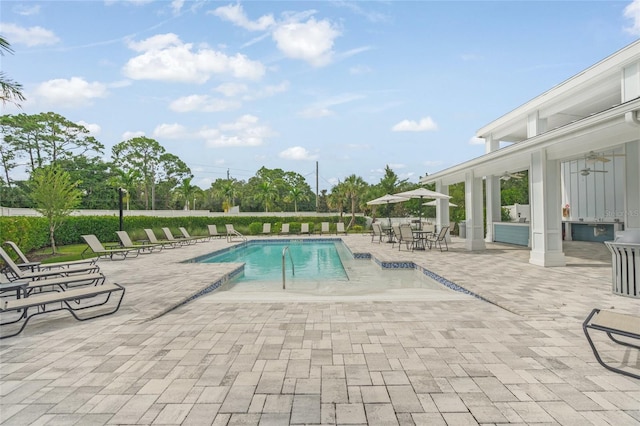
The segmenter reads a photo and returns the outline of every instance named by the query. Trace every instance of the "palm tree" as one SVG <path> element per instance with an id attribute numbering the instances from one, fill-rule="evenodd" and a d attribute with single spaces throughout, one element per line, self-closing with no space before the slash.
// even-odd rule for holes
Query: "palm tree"
<path id="1" fill-rule="evenodd" d="M 191 185 L 191 182 L 194 176 L 190 175 L 192 176 L 183 179 L 182 183 L 177 189 L 178 195 L 179 193 L 180 198 L 184 198 L 185 202 L 184 206 L 184 210 L 189 210 L 189 200 L 192 199 L 199 188 L 195 185 Z"/>
<path id="2" fill-rule="evenodd" d="M 264 203 L 265 208 L 265 212 L 269 212 L 269 209 L 277 197 L 278 193 L 278 189 L 277 186 L 267 179 L 266 179 L 258 184 L 257 189 L 256 198 Z"/>
<path id="3" fill-rule="evenodd" d="M 296 213 L 298 212 L 297 207 L 299 201 L 308 201 L 309 197 L 307 193 L 302 189 L 294 186 L 290 188 L 288 193 L 285 199 L 285 201 L 294 203 L 294 212 Z"/>
<path id="4" fill-rule="evenodd" d="M 345 194 L 351 202 L 351 219 L 348 227 L 354 226 L 355 222 L 355 214 L 359 198 L 367 186 L 366 182 L 360 177 L 354 174 L 347 177 L 344 182 L 345 188 Z"/>
<path id="5" fill-rule="evenodd" d="M 346 198 L 345 187 L 344 183 L 340 182 L 332 188 L 331 193 L 327 198 L 327 203 L 328 207 L 335 210 L 339 212 L 341 221 L 342 221 L 344 203 L 348 200 Z"/>
<path id="6" fill-rule="evenodd" d="M 3 105 L 9 102 L 13 103 L 18 106 L 20 106 L 19 102 L 26 100 L 22 92 L 22 85 L 6 77 L 4 72 L 0 71 L 0 98 L 2 101 Z M 0 56 L 4 56 L 5 52 L 9 53 L 13 53 L 13 50 L 7 40 L 0 36 Z"/>
<path id="7" fill-rule="evenodd" d="M 124 199 L 126 203 L 126 209 L 130 211 L 130 204 L 131 194 L 138 184 L 141 178 L 141 174 L 135 169 L 130 169 L 126 172 L 121 169 L 114 169 L 115 175 L 110 179 L 110 183 L 115 187 L 124 189 Z"/>

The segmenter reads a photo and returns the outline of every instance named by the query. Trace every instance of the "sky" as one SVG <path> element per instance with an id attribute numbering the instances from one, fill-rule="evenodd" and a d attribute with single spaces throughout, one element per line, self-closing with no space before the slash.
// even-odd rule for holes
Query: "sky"
<path id="1" fill-rule="evenodd" d="M 2 114 L 54 112 L 83 125 L 105 146 L 104 158 L 109 161 L 113 145 L 137 136 L 151 137 L 190 166 L 196 184 L 205 190 L 217 179 L 229 177 L 246 181 L 263 166 L 303 174 L 314 191 L 327 189 L 354 173 L 373 185 L 379 182 L 387 165 L 401 178 L 417 184 L 420 177 L 484 154 L 484 143 L 474 136 L 480 128 L 640 38 L 640 1 L 248 1 L 234 2 L 173 0 L 11 1 L 0 2 L 0 33 L 11 45 L 15 54 L 1 56 L 1 68 L 6 76 L 22 84 L 27 99 L 20 109 L 10 104 L 2 105 Z M 319 185 L 316 189 L 316 163 Z"/>

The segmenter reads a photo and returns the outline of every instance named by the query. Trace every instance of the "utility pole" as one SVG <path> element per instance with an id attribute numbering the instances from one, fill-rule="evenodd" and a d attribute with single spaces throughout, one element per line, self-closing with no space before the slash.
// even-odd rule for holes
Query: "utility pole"
<path id="1" fill-rule="evenodd" d="M 319 184 L 318 161 L 316 161 L 316 214 L 319 210 Z"/>
<path id="2" fill-rule="evenodd" d="M 227 169 L 227 180 L 231 179 L 230 178 L 230 171 L 231 170 Z"/>

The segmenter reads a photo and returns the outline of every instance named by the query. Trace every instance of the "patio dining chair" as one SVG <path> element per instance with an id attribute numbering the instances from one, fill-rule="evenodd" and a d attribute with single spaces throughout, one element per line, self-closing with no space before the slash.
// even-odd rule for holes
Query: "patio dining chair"
<path id="1" fill-rule="evenodd" d="M 383 231 L 380 223 L 375 222 L 371 224 L 372 228 L 372 235 L 371 242 L 373 242 L 377 239 L 377 243 L 381 243 L 384 237 L 384 233 Z"/>
<path id="2" fill-rule="evenodd" d="M 443 251 L 442 246 L 443 241 L 448 252 L 448 246 L 446 240 L 446 236 L 448 229 L 449 231 L 449 226 L 443 226 L 438 233 L 427 237 L 426 241 L 430 250 L 436 244 L 440 249 L 440 251 Z"/>
<path id="3" fill-rule="evenodd" d="M 400 236 L 399 245 L 399 251 L 404 243 L 407 249 L 411 248 L 412 252 L 414 250 L 417 240 L 410 225 L 404 224 L 399 226 L 399 232 Z"/>

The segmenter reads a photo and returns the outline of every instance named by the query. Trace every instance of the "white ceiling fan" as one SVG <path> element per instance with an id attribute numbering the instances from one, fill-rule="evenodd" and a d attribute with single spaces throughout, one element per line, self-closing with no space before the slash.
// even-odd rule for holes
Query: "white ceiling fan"
<path id="1" fill-rule="evenodd" d="M 500 180 L 507 181 L 513 178 L 514 179 L 521 179 L 525 176 L 519 173 L 512 173 L 505 171 L 503 175 L 499 178 L 502 179 Z"/>
<path id="2" fill-rule="evenodd" d="M 609 171 L 603 170 L 598 170 L 592 169 L 589 167 L 587 167 L 575 172 L 572 173 L 578 173 L 583 176 L 587 176 L 591 174 L 592 173 L 606 173 Z"/>
<path id="3" fill-rule="evenodd" d="M 591 151 L 585 155 L 585 160 L 587 164 L 594 164 L 599 161 L 603 163 L 609 162 L 611 161 L 609 157 L 624 157 L 624 154 L 610 154 L 598 153 L 594 151 Z"/>

